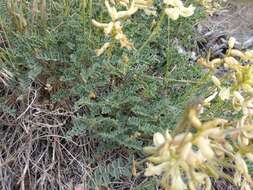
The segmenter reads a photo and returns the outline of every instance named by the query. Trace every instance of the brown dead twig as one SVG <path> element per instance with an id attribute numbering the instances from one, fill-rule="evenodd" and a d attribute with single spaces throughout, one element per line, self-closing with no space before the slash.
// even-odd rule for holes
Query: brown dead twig
<path id="1" fill-rule="evenodd" d="M 72 139 L 68 139 L 64 134 L 73 127 L 72 121 L 76 114 L 72 111 L 61 108 L 51 109 L 52 105 L 42 104 L 39 100 L 39 87 L 35 88 L 32 84 L 27 90 L 27 95 L 18 96 L 16 92 L 11 92 L 6 86 L 1 95 L 6 100 L 5 103 L 9 106 L 17 109 L 17 116 L 6 113 L 0 111 L 0 189 L 5 190 L 11 190 L 15 189 L 26 190 L 43 190 L 47 189 L 54 190 L 65 190 L 72 189 L 81 185 L 88 190 L 88 183 L 91 181 L 96 184 L 92 177 L 92 173 L 96 168 L 99 163 L 91 165 L 88 161 L 92 159 L 102 163 L 107 163 L 119 156 L 120 152 L 109 153 L 99 159 L 95 158 L 95 151 L 99 143 L 89 134 L 85 132 L 81 135 Z M 124 181 L 127 179 L 122 179 L 122 181 L 116 181 L 111 184 L 116 189 L 122 189 L 126 187 L 130 188 L 135 186 L 132 181 Z"/>

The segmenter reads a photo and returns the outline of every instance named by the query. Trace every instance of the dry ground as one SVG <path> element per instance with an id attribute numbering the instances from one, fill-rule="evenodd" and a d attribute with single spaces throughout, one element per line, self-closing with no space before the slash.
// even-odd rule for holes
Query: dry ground
<path id="1" fill-rule="evenodd" d="M 240 47 L 245 48 L 252 48 L 253 46 L 253 1 L 251 0 L 230 0 L 225 6 L 222 10 L 218 11 L 203 22 L 200 24 L 199 28 L 199 32 L 203 34 L 209 32 L 218 33 L 219 35 L 224 34 L 228 37 L 232 36 L 236 38 L 241 44 Z"/>

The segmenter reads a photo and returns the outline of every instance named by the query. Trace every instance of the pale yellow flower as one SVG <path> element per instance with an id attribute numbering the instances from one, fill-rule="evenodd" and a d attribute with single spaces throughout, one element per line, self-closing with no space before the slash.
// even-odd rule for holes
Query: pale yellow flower
<path id="1" fill-rule="evenodd" d="M 170 18 L 173 20 L 176 20 L 180 17 L 178 16 L 187 17 L 192 16 L 194 13 L 195 9 L 196 8 L 191 5 L 188 7 L 184 7 L 184 6 L 181 0 L 165 0 L 164 2 L 167 7 L 165 8 L 165 12 L 168 16 Z"/>
<path id="2" fill-rule="evenodd" d="M 253 62 L 253 50 L 249 50 L 245 52 L 245 59 L 250 61 Z"/>
<path id="3" fill-rule="evenodd" d="M 218 87 L 220 87 L 221 83 L 219 79 L 215 76 L 213 75 L 211 78 L 214 84 Z"/>
<path id="4" fill-rule="evenodd" d="M 172 172 L 171 180 L 171 184 L 170 189 L 173 190 L 186 190 L 187 188 L 187 187 L 183 180 L 179 170 L 178 170 L 174 172 Z"/>
<path id="5" fill-rule="evenodd" d="M 253 154 L 251 153 L 247 153 L 245 156 L 252 162 L 253 162 Z"/>
<path id="6" fill-rule="evenodd" d="M 198 147 L 203 156 L 208 159 L 212 159 L 214 156 L 214 152 L 211 147 L 210 144 L 209 139 L 207 138 L 201 137 L 200 136 L 197 140 L 196 144 Z"/>
<path id="7" fill-rule="evenodd" d="M 147 163 L 147 169 L 146 167 L 144 175 L 147 176 L 152 176 L 157 175 L 157 176 L 161 175 L 164 170 L 169 167 L 169 162 L 163 162 L 162 164 L 156 165 L 156 166 L 151 163 Z"/>
<path id="8" fill-rule="evenodd" d="M 235 156 L 235 165 L 238 171 L 242 174 L 248 174 L 248 168 L 246 163 L 241 156 L 240 152 L 239 154 L 238 152 Z"/>
<path id="9" fill-rule="evenodd" d="M 209 106 L 211 101 L 215 99 L 218 94 L 218 91 L 215 91 L 212 95 L 208 96 L 204 101 L 204 105 L 205 105 Z"/>
<path id="10" fill-rule="evenodd" d="M 100 49 L 96 49 L 96 55 L 99 56 L 104 53 L 106 49 L 110 46 L 110 43 L 108 42 L 104 44 Z"/>
<path id="11" fill-rule="evenodd" d="M 223 89 L 222 87 L 219 93 L 219 97 L 224 101 L 225 100 L 229 100 L 230 96 L 230 88 L 227 88 L 223 87 Z"/>
<path id="12" fill-rule="evenodd" d="M 158 132 L 154 134 L 153 137 L 153 144 L 156 146 L 160 146 L 165 143 L 165 137 L 162 135 L 164 134 L 162 134 Z"/>
<path id="13" fill-rule="evenodd" d="M 236 39 L 234 37 L 230 37 L 228 41 L 228 45 L 229 49 L 230 49 L 234 48 L 235 42 L 236 44 Z"/>
<path id="14" fill-rule="evenodd" d="M 187 160 L 189 156 L 191 151 L 192 151 L 192 143 L 190 142 L 188 143 L 187 143 L 182 147 L 180 155 L 180 158 L 184 160 Z"/>

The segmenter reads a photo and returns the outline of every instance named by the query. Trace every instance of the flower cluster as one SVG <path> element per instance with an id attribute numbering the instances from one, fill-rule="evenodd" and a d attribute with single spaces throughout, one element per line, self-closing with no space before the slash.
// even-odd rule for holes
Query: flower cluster
<path id="1" fill-rule="evenodd" d="M 229 49 L 228 49 L 224 58 L 218 58 L 211 60 L 206 60 L 202 58 L 198 60 L 198 63 L 210 69 L 214 74 L 212 77 L 212 81 L 216 87 L 214 91 L 211 99 L 218 95 L 223 100 L 231 100 L 233 105 L 234 109 L 238 111 L 243 110 L 244 115 L 252 115 L 253 113 L 253 66 L 249 63 L 253 63 L 253 50 L 248 50 L 243 52 L 237 49 L 234 49 L 234 45 L 236 41 L 234 38 L 230 38 L 228 43 Z M 220 67 L 224 67 L 227 71 L 221 76 L 219 78 L 215 76 L 215 71 Z M 230 77 L 230 82 L 226 82 L 228 77 Z"/>
<path id="2" fill-rule="evenodd" d="M 109 35 L 114 39 L 119 41 L 121 45 L 121 47 L 125 47 L 129 49 L 133 48 L 133 46 L 132 44 L 123 33 L 120 19 L 128 17 L 135 13 L 138 9 L 138 8 L 134 6 L 134 1 L 131 5 L 128 10 L 124 11 L 117 11 L 115 7 L 116 6 L 111 6 L 109 2 L 106 0 L 105 3 L 107 10 L 111 18 L 111 22 L 107 23 L 102 23 L 97 21 L 93 19 L 92 21 L 93 25 L 99 28 L 102 28 L 105 34 L 105 35 L 109 36 Z M 101 48 L 97 50 L 96 51 L 97 56 L 101 55 L 111 44 L 110 42 L 106 42 Z"/>
<path id="3" fill-rule="evenodd" d="M 189 7 L 186 7 L 184 6 L 182 1 L 180 0 L 164 0 L 165 7 L 166 5 L 165 11 L 169 18 L 173 20 L 177 20 L 179 17 L 180 16 L 185 17 L 189 17 L 193 15 L 194 14 L 195 6 L 194 8 L 191 4 Z"/>
<path id="4" fill-rule="evenodd" d="M 211 182 L 210 177 L 215 179 L 222 177 L 231 181 L 242 189 L 250 190 L 253 186 L 253 184 L 245 159 L 253 162 L 253 152 L 252 148 L 253 130 L 253 122 L 252 118 L 253 114 L 253 68 L 249 63 L 253 62 L 253 55 L 252 51 L 248 50 L 244 52 L 234 49 L 235 39 L 231 38 L 228 43 L 229 47 L 224 58 L 220 58 L 211 60 L 199 59 L 198 63 L 207 67 L 210 71 L 214 73 L 210 78 L 213 82 L 213 86 L 209 96 L 201 102 L 187 110 L 186 114 L 183 118 L 184 122 L 180 122 L 178 126 L 184 130 L 178 132 L 177 128 L 170 134 L 168 130 L 164 134 L 160 133 L 155 133 L 153 139 L 154 146 L 146 147 L 143 150 L 149 155 L 147 158 L 147 167 L 145 171 L 146 176 L 162 175 L 161 184 L 164 189 L 169 190 L 174 189 L 179 190 L 192 189 L 190 190 L 202 189 L 211 190 Z M 208 105 L 210 111 L 212 108 L 212 102 L 218 97 L 227 104 L 230 110 L 232 104 L 233 113 L 242 113 L 240 117 L 228 119 L 219 118 L 215 118 L 205 121 L 200 119 L 202 115 L 202 111 L 206 112 L 205 106 Z M 231 176 L 223 172 L 223 168 L 228 168 L 232 169 L 236 172 Z M 218 75 L 218 71 L 226 67 L 226 72 Z"/>
<path id="5" fill-rule="evenodd" d="M 96 50 L 97 57 L 105 52 L 108 48 L 114 46 L 114 41 L 118 41 L 121 45 L 121 47 L 129 49 L 134 49 L 133 43 L 131 43 L 123 32 L 122 26 L 123 20 L 129 18 L 139 10 L 143 10 L 147 15 L 152 15 L 156 16 L 157 14 L 156 9 L 153 4 L 153 0 L 131 0 L 133 1 L 125 0 L 105 0 L 105 4 L 108 12 L 112 20 L 108 23 L 99 22 L 93 19 L 92 21 L 93 25 L 99 28 L 103 29 L 105 35 L 111 37 L 111 42 L 106 42 L 101 48 Z M 178 20 L 179 16 L 188 17 L 193 15 L 195 8 L 191 4 L 188 8 L 184 6 L 182 0 L 165 0 L 163 4 L 164 4 L 165 8 L 165 12 L 171 20 Z M 121 11 L 117 11 L 116 6 L 118 5 L 127 10 Z"/>
<path id="6" fill-rule="evenodd" d="M 221 8 L 221 4 L 224 2 L 227 2 L 227 0 L 198 0 L 201 5 L 205 8 L 207 13 L 211 15 L 217 10 Z"/>

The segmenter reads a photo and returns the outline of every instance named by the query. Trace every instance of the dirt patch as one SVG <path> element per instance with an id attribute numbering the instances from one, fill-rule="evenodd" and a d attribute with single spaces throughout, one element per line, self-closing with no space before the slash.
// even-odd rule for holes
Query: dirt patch
<path id="1" fill-rule="evenodd" d="M 253 1 L 251 0 L 232 0 L 234 1 L 229 1 L 222 10 L 217 11 L 214 15 L 209 17 L 199 25 L 199 32 L 203 34 L 205 34 L 208 32 L 218 33 L 220 34 L 222 33 L 229 37 L 229 36 L 233 36 L 234 37 L 241 43 L 242 48 L 249 48 L 253 47 Z"/>

